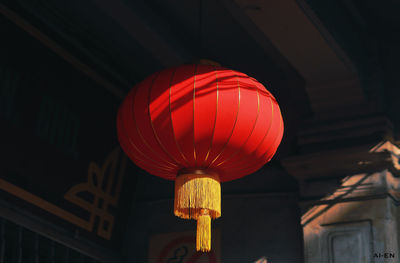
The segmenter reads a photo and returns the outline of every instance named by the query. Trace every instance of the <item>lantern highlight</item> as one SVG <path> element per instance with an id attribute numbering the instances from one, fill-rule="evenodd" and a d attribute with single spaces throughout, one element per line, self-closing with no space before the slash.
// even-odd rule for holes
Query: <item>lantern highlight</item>
<path id="1" fill-rule="evenodd" d="M 160 71 L 148 77 L 131 90 L 121 105 L 117 117 L 118 138 L 122 148 L 134 163 L 151 174 L 170 180 L 175 180 L 174 214 L 180 218 L 197 220 L 197 228 L 196 249 L 202 251 L 211 251 L 211 220 L 221 216 L 221 182 L 237 179 L 256 171 L 272 158 L 278 147 L 283 135 L 283 122 L 279 107 L 274 97 L 256 80 L 242 73 L 213 65 L 194 64 L 180 66 Z"/>

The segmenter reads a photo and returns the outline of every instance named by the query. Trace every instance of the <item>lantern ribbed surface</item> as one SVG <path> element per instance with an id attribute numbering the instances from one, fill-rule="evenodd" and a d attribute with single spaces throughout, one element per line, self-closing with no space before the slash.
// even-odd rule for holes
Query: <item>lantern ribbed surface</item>
<path id="1" fill-rule="evenodd" d="M 283 122 L 279 106 L 272 94 L 259 82 L 243 73 L 221 67 L 197 64 L 169 68 L 153 74 L 135 86 L 129 93 L 120 107 L 117 118 L 118 137 L 122 148 L 134 163 L 151 174 L 174 181 L 179 171 L 186 168 L 210 170 L 218 174 L 221 182 L 236 179 L 256 171 L 272 158 L 281 141 L 283 133 Z"/>
<path id="2" fill-rule="evenodd" d="M 221 191 L 220 182 L 236 179 L 256 171 L 272 158 L 280 143 L 283 135 L 283 121 L 279 107 L 274 97 L 259 82 L 243 73 L 217 66 L 200 64 L 194 64 L 170 68 L 151 75 L 130 91 L 120 107 L 117 118 L 118 137 L 122 148 L 134 163 L 151 174 L 175 181 L 174 214 L 180 218 L 197 220 L 196 250 L 206 252 L 211 251 L 211 220 L 221 216 Z"/>

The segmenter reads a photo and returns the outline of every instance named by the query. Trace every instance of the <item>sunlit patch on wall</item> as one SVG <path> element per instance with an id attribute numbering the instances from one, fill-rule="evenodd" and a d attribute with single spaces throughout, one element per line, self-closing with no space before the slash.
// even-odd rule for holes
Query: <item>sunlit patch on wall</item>
<path id="1" fill-rule="evenodd" d="M 254 262 L 255 263 L 267 263 L 267 258 L 265 257 L 263 257 Z"/>

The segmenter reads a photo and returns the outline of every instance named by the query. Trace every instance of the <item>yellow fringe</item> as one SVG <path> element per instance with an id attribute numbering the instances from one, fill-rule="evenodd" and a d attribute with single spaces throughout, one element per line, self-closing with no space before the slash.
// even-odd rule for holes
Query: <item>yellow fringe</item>
<path id="1" fill-rule="evenodd" d="M 211 250 L 211 217 L 207 214 L 203 214 L 198 217 L 197 222 L 197 226 L 196 245 L 196 249 L 197 251 L 208 252 Z"/>
<path id="2" fill-rule="evenodd" d="M 210 217 L 214 219 L 221 216 L 221 190 L 219 178 L 217 174 L 210 173 L 208 174 L 202 173 L 196 172 L 181 174 L 176 177 L 175 184 L 174 214 L 180 218 L 197 220 L 200 214 L 200 209 L 207 209 Z"/>

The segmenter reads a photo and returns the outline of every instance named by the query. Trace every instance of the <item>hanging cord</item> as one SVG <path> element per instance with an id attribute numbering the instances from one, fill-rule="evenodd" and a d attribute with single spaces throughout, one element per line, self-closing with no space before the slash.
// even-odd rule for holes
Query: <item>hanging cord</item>
<path id="1" fill-rule="evenodd" d="M 202 35 L 203 31 L 202 33 L 203 27 L 202 29 L 203 10 L 203 0 L 199 0 L 199 6 L 198 29 L 198 45 L 199 50 L 198 55 L 199 53 L 199 59 L 201 59 L 203 54 L 203 50 Z"/>

